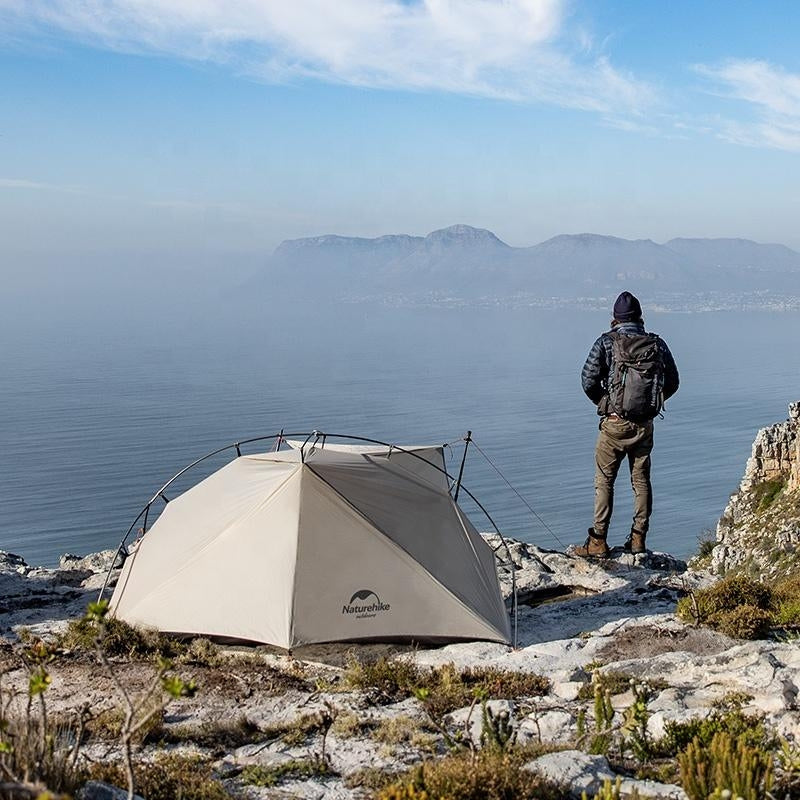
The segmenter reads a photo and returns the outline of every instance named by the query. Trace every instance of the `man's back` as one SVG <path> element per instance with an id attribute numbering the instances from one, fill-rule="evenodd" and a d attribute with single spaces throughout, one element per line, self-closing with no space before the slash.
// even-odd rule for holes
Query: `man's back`
<path id="1" fill-rule="evenodd" d="M 631 531 L 624 548 L 633 554 L 646 552 L 645 542 L 652 510 L 652 490 L 650 478 L 651 456 L 653 445 L 653 418 L 658 415 L 665 400 L 674 395 L 679 386 L 679 377 L 673 356 L 663 338 L 646 332 L 638 299 L 628 292 L 622 292 L 615 302 L 612 327 L 594 342 L 583 367 L 581 377 L 583 391 L 595 405 L 601 418 L 595 452 L 595 478 L 594 523 L 583 546 L 572 549 L 577 556 L 608 557 L 607 536 L 614 503 L 614 483 L 621 464 L 628 460 L 634 494 L 634 513 Z"/>
<path id="2" fill-rule="evenodd" d="M 647 334 L 643 322 L 636 320 L 616 323 L 609 331 L 602 333 L 592 346 L 581 373 L 582 387 L 584 392 L 597 407 L 597 413 L 603 417 L 612 411 L 609 401 L 609 379 L 613 373 L 614 361 L 614 336 L 642 336 Z M 679 374 L 672 353 L 664 340 L 658 336 L 656 341 L 663 363 L 663 399 L 666 400 L 677 392 L 679 385 Z"/>

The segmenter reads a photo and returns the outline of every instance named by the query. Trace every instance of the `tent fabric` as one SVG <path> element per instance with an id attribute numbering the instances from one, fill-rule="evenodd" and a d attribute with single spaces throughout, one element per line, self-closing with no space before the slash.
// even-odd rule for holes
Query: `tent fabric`
<path id="1" fill-rule="evenodd" d="M 296 450 L 304 449 L 310 459 L 319 453 L 330 452 L 362 455 L 385 459 L 396 467 L 400 467 L 440 488 L 447 490 L 449 486 L 445 466 L 443 446 L 404 446 L 400 449 L 385 446 L 344 444 L 340 443 L 306 443 L 296 440 L 286 440 L 288 445 Z"/>
<path id="2" fill-rule="evenodd" d="M 262 642 L 288 649 L 304 644 L 365 639 L 482 639 L 508 642 L 510 635 L 508 616 L 500 593 L 493 553 L 452 499 L 434 468 L 408 454 L 325 446 L 300 453 L 297 449 L 239 457 L 169 503 L 126 561 L 111 601 L 112 612 L 120 619 L 174 633 L 197 634 Z M 420 448 L 416 450 L 441 459 L 442 448 Z"/>

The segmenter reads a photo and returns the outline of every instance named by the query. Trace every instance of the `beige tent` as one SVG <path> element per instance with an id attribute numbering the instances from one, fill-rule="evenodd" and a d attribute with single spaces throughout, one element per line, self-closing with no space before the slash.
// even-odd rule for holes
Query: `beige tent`
<path id="1" fill-rule="evenodd" d="M 288 649 L 309 643 L 374 639 L 448 640 L 479 639 L 509 642 L 510 634 L 508 615 L 499 590 L 494 554 L 449 494 L 446 475 L 430 464 L 443 465 L 442 448 L 404 448 L 404 453 L 385 448 L 344 445 L 302 448 L 296 442 L 291 450 L 240 456 L 166 505 L 156 523 L 130 551 L 111 600 L 111 611 L 122 620 L 180 634 L 197 634 L 267 643 Z"/>

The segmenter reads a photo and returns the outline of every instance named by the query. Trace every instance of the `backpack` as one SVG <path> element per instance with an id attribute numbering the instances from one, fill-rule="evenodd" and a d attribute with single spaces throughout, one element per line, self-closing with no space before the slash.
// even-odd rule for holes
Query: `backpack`
<path id="1" fill-rule="evenodd" d="M 649 333 L 631 335 L 612 332 L 608 334 L 612 341 L 612 361 L 608 384 L 608 409 L 623 418 L 638 422 L 653 420 L 661 411 L 663 404 L 664 365 L 663 353 L 658 335 Z"/>

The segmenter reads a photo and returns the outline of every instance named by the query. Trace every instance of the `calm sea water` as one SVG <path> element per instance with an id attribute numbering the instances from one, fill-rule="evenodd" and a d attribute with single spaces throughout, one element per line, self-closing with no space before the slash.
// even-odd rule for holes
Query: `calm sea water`
<path id="1" fill-rule="evenodd" d="M 115 546 L 146 500 L 172 473 L 208 450 L 243 438 L 289 430 L 320 430 L 358 434 L 400 443 L 444 442 L 459 439 L 467 429 L 563 543 L 582 540 L 591 521 L 593 452 L 597 423 L 593 408 L 580 391 L 579 372 L 589 347 L 609 321 L 603 313 L 486 310 L 387 309 L 358 306 L 322 310 L 312 301 L 300 301 L 295 308 L 242 312 L 232 307 L 202 315 L 169 308 L 150 314 L 82 318 L 54 324 L 44 317 L 0 323 L 3 336 L 0 433 L 0 548 L 22 554 L 30 563 L 54 564 L 62 552 L 84 553 Z M 682 387 L 657 425 L 654 458 L 655 507 L 649 544 L 682 556 L 694 551 L 700 531 L 713 526 L 739 480 L 757 428 L 786 418 L 786 403 L 800 398 L 800 356 L 797 314 L 651 315 L 648 326 L 668 339 L 681 371 Z M 549 547 L 561 545 L 525 508 L 476 450 L 468 458 L 465 480 L 507 534 Z M 629 529 L 632 498 L 623 473 L 610 538 L 620 544 Z M 216 459 L 188 477 L 195 481 L 226 459 Z M 457 472 L 460 450 L 454 447 L 449 465 Z M 480 530 L 488 524 L 470 510 Z"/>

